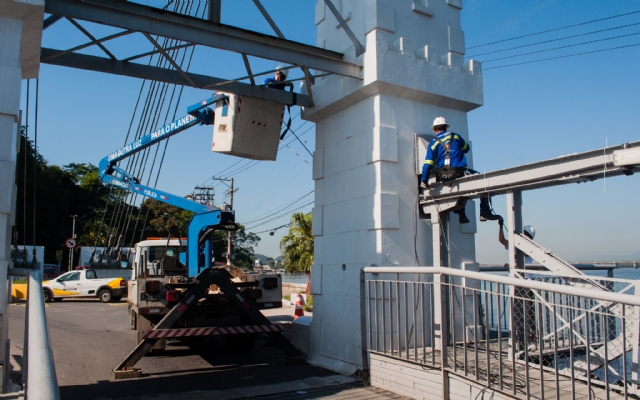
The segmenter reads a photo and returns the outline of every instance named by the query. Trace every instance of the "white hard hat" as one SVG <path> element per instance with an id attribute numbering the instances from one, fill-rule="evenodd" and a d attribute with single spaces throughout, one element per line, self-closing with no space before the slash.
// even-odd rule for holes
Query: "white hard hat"
<path id="1" fill-rule="evenodd" d="M 288 73 L 290 66 L 286 64 L 281 64 L 276 67 L 276 71 L 280 71 L 286 77 Z"/>
<path id="2" fill-rule="evenodd" d="M 446 120 L 444 117 L 440 116 L 435 118 L 433 123 L 432 128 L 443 125 L 447 127 L 449 127 L 449 124 L 447 124 Z"/>
<path id="3" fill-rule="evenodd" d="M 523 231 L 527 233 L 531 236 L 531 238 L 532 240 L 535 236 L 535 228 L 530 225 L 526 225 L 523 227 Z"/>

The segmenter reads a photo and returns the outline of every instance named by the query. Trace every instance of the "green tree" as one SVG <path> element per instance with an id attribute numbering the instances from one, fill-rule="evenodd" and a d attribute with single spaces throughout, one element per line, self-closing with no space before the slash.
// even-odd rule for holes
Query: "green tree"
<path id="1" fill-rule="evenodd" d="M 298 212 L 292 215 L 288 234 L 281 238 L 280 247 L 284 257 L 285 270 L 289 272 L 309 272 L 314 259 L 314 238 L 312 234 L 312 217 L 311 213 L 306 214 Z"/>
<path id="2" fill-rule="evenodd" d="M 72 221 L 69 215 L 78 215 L 76 222 L 76 234 L 83 234 L 84 224 L 97 218 L 97 213 L 103 211 L 108 195 L 108 189 L 98 180 L 97 167 L 90 164 L 72 164 L 62 167 L 48 164 L 44 157 L 38 152 L 31 140 L 27 140 L 24 126 L 20 138 L 20 151 L 17 156 L 16 173 L 17 196 L 16 203 L 16 220 L 14 228 L 14 245 L 36 245 L 45 247 L 45 259 L 40 261 L 55 263 L 55 250 L 65 249 L 64 259 L 69 255 L 63 245 L 64 239 L 71 237 L 72 229 Z"/>
<path id="3" fill-rule="evenodd" d="M 194 213 L 169 204 L 152 199 L 145 199 L 141 205 L 142 222 L 139 227 L 141 230 L 146 218 L 146 236 L 158 236 L 163 237 L 168 235 L 169 229 L 173 229 L 171 232 L 172 236 L 176 236 L 187 237 L 188 226 Z"/>
<path id="4" fill-rule="evenodd" d="M 234 266 L 244 269 L 252 269 L 254 263 L 253 258 L 254 252 L 254 248 L 258 243 L 261 240 L 259 236 L 251 232 L 247 232 L 244 226 L 241 225 L 237 231 L 231 233 L 231 261 Z M 224 238 L 224 246 L 226 246 L 226 232 L 221 232 L 225 234 Z"/>

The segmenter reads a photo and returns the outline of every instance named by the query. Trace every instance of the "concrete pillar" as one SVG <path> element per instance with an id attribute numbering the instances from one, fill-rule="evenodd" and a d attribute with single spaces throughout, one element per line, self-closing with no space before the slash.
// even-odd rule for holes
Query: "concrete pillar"
<path id="1" fill-rule="evenodd" d="M 7 288 L 7 270 L 11 262 L 10 252 L 12 227 L 15 220 L 15 201 L 16 197 L 15 176 L 16 153 L 19 147 L 19 114 L 21 79 L 37 78 L 39 70 L 39 58 L 44 10 L 44 0 L 0 0 L 0 171 L 0 333 L 0 364 L 5 358 L 5 345 L 8 334 L 8 322 L 6 318 Z"/>
<path id="2" fill-rule="evenodd" d="M 480 63 L 473 61 L 464 62 L 464 35 L 460 26 L 461 0 L 332 0 L 335 6 L 367 51 L 356 59 L 354 46 L 323 0 L 316 2 L 317 46 L 347 54 L 346 59 L 363 64 L 363 80 L 333 76 L 317 79 L 313 87 L 314 107 L 303 111 L 303 118 L 316 123 L 316 150 L 314 155 L 315 205 L 313 212 L 313 231 L 315 238 L 315 264 L 312 270 L 312 292 L 314 296 L 314 318 L 311 327 L 311 362 L 345 373 L 353 372 L 362 366 L 360 327 L 361 308 L 358 290 L 360 268 L 371 265 L 386 266 L 433 266 L 433 247 L 430 221 L 418 218 L 418 172 L 423 160 L 416 161 L 416 135 L 427 136 L 434 117 L 445 116 L 452 130 L 469 139 L 466 113 L 482 105 L 483 99 Z M 472 223 L 460 226 L 454 214 L 449 225 L 449 267 L 462 268 L 462 263 L 475 261 L 474 235 L 476 221 L 473 202 L 469 202 L 466 212 Z"/>

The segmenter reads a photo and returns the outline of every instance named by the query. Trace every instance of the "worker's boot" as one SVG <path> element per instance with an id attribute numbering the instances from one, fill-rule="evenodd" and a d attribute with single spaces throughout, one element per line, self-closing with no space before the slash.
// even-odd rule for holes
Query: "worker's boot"
<path id="1" fill-rule="evenodd" d="M 480 218 L 479 216 L 480 221 L 493 220 L 498 220 L 502 217 L 500 215 L 494 214 L 488 197 L 484 197 L 480 199 Z"/>
<path id="2" fill-rule="evenodd" d="M 470 221 L 467 217 L 465 212 L 465 208 L 464 207 L 460 209 L 453 212 L 457 214 L 458 214 L 460 224 L 466 224 L 470 222 Z"/>

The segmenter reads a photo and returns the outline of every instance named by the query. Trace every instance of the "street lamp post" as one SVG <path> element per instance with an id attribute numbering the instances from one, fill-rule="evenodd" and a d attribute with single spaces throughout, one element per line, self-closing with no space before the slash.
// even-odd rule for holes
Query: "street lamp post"
<path id="1" fill-rule="evenodd" d="M 70 251 L 69 271 L 71 271 L 73 267 L 73 254 L 74 248 L 71 248 Z M 69 216 L 73 219 L 72 232 L 72 238 L 75 239 L 75 220 L 77 216 L 78 215 L 73 215 Z"/>

